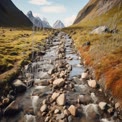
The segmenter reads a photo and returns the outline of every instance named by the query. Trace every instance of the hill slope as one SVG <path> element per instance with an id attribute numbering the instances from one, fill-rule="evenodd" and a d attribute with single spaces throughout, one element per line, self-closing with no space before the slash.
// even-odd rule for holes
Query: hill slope
<path id="1" fill-rule="evenodd" d="M 109 26 L 111 23 L 115 25 L 116 24 L 121 24 L 122 18 L 121 20 L 122 12 L 122 1 L 120 0 L 89 0 L 88 4 L 79 12 L 74 22 L 75 26 L 82 26 L 91 25 L 91 23 L 94 27 L 94 25 L 98 26 L 102 24 L 105 24 Z"/>
<path id="2" fill-rule="evenodd" d="M 21 11 L 13 4 L 11 0 L 0 0 L 0 26 L 5 27 L 9 27 L 7 26 L 12 27 L 19 27 L 28 26 L 32 26 L 32 24 L 28 18 L 24 15 L 22 11 Z"/>
<path id="3" fill-rule="evenodd" d="M 77 17 L 73 25 L 68 28 L 65 28 L 65 31 L 73 38 L 75 45 L 83 59 L 83 64 L 89 66 L 93 71 L 93 75 L 97 82 L 102 86 L 105 91 L 107 91 L 113 95 L 115 99 L 114 100 L 120 101 L 122 107 L 122 17 L 122 1 L 120 0 L 89 0 L 88 4 L 79 12 Z M 117 30 L 116 34 L 111 32 L 111 31 L 105 33 L 97 34 L 91 34 L 91 31 L 98 26 L 104 26 L 104 25 L 108 27 L 110 31 L 111 30 Z M 90 45 L 86 45 L 86 44 L 90 42 Z"/>

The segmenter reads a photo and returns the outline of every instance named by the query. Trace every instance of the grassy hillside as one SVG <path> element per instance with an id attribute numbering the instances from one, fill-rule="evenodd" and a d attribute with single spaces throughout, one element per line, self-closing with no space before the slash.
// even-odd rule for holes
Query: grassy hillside
<path id="1" fill-rule="evenodd" d="M 50 32 L 44 31 L 40 31 L 33 33 L 31 30 L 15 29 L 1 28 L 0 31 L 0 65 L 0 84 L 5 83 L 5 82 L 10 80 L 13 77 L 15 77 L 22 64 L 25 62 L 29 62 L 29 60 L 28 58 L 32 51 L 36 51 L 41 50 L 38 47 L 38 45 L 40 45 L 44 43 L 42 40 L 49 36 L 52 33 Z"/>
<path id="2" fill-rule="evenodd" d="M 83 61 L 85 64 L 86 65 L 92 67 L 94 71 L 94 75 L 96 79 L 101 85 L 105 90 L 110 91 L 114 97 L 122 103 L 122 17 L 121 19 L 122 13 L 122 5 L 117 5 L 117 6 L 113 8 L 106 13 L 92 19 L 91 20 L 87 18 L 83 19 L 80 23 L 73 25 L 70 27 L 65 29 L 64 31 L 66 31 L 73 39 L 76 47 L 79 51 L 82 57 L 83 57 Z M 112 29 L 116 28 L 119 30 L 118 33 L 113 34 L 111 33 L 105 33 L 97 35 L 98 34 L 90 34 L 90 32 L 96 27 L 101 25 L 105 25 L 111 28 Z M 88 46 L 82 46 L 86 41 L 90 41 L 92 45 Z"/>

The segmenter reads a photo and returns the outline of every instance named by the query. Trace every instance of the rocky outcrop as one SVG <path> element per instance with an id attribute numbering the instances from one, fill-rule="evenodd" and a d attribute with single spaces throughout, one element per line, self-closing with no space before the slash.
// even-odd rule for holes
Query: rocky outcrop
<path id="1" fill-rule="evenodd" d="M 21 11 L 15 6 L 11 0 L 1 0 L 0 3 L 0 26 L 5 27 L 20 27 L 27 26 L 25 27 L 30 26 L 31 28 L 32 24 L 31 21 L 24 15 L 22 11 Z"/>
<path id="2" fill-rule="evenodd" d="M 27 14 L 27 16 L 31 22 L 32 22 L 34 26 L 41 28 L 51 28 L 51 27 L 47 20 L 45 19 L 42 20 L 38 17 L 34 17 L 32 11 L 29 11 Z"/>

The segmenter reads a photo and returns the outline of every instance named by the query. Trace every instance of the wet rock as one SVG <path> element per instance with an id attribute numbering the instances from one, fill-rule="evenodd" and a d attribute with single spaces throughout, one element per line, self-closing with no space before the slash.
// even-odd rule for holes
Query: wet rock
<path id="1" fill-rule="evenodd" d="M 48 122 L 50 118 L 48 117 L 46 117 L 45 120 L 45 122 Z"/>
<path id="2" fill-rule="evenodd" d="M 98 105 L 101 110 L 105 110 L 107 106 L 107 103 L 105 102 L 100 102 Z"/>
<path id="3" fill-rule="evenodd" d="M 46 104 L 42 105 L 42 107 L 40 109 L 41 112 L 43 112 L 47 111 L 47 107 L 48 108 Z"/>
<path id="4" fill-rule="evenodd" d="M 72 122 L 73 119 L 72 116 L 68 116 L 68 122 Z"/>
<path id="5" fill-rule="evenodd" d="M 85 72 L 81 74 L 81 78 L 84 79 L 86 79 L 88 77 L 88 73 L 86 72 Z"/>
<path id="6" fill-rule="evenodd" d="M 53 85 L 60 87 L 62 87 L 64 84 L 65 83 L 63 78 L 59 78 L 61 79 L 57 79 L 53 81 Z"/>
<path id="7" fill-rule="evenodd" d="M 22 110 L 20 106 L 19 108 L 19 105 L 15 102 L 17 101 L 14 101 L 8 105 L 6 109 L 5 107 L 4 114 L 6 116 L 13 116 L 17 114 Z"/>
<path id="8" fill-rule="evenodd" d="M 0 119 L 2 117 L 3 113 L 1 107 L 0 110 Z"/>
<path id="9" fill-rule="evenodd" d="M 51 97 L 53 100 L 57 100 L 55 99 L 61 94 L 59 93 L 54 92 Z"/>
<path id="10" fill-rule="evenodd" d="M 97 86 L 97 84 L 95 80 L 90 80 L 92 79 L 88 80 L 88 85 L 92 88 L 96 88 Z"/>
<path id="11" fill-rule="evenodd" d="M 66 117 L 65 116 L 62 112 L 61 114 L 57 114 L 56 120 L 60 120 Z"/>
<path id="12" fill-rule="evenodd" d="M 61 110 L 57 109 L 53 112 L 56 114 L 60 112 L 60 111 Z"/>
<path id="13" fill-rule="evenodd" d="M 92 98 L 90 96 L 86 95 L 79 95 L 78 99 L 78 103 L 83 104 L 88 104 L 92 102 Z"/>
<path id="14" fill-rule="evenodd" d="M 36 120 L 35 116 L 26 114 L 25 117 L 25 121 L 28 122 L 35 122 Z"/>
<path id="15" fill-rule="evenodd" d="M 65 109 L 64 111 L 64 115 L 68 116 L 70 114 L 69 110 Z"/>
<path id="16" fill-rule="evenodd" d="M 115 105 L 115 109 L 118 109 L 120 107 L 120 103 L 118 101 Z"/>
<path id="17" fill-rule="evenodd" d="M 9 98 L 5 98 L 2 100 L 2 104 L 5 106 L 9 104 L 10 100 Z"/>
<path id="18" fill-rule="evenodd" d="M 71 114 L 71 115 L 76 116 L 77 112 L 77 108 L 73 105 L 71 105 L 68 109 Z"/>
<path id="19" fill-rule="evenodd" d="M 65 105 L 66 101 L 66 95 L 65 94 L 61 94 L 57 99 L 57 101 L 56 99 L 57 104 L 63 106 L 61 105 Z"/>
<path id="20" fill-rule="evenodd" d="M 114 108 L 112 107 L 107 110 L 109 114 L 112 114 L 114 112 Z"/>
<path id="21" fill-rule="evenodd" d="M 26 86 L 21 80 L 18 79 L 13 82 L 13 86 L 16 90 L 17 93 L 25 92 L 27 87 Z"/>
<path id="22" fill-rule="evenodd" d="M 88 117 L 89 119 L 93 119 L 91 120 L 95 119 L 95 120 L 99 118 L 99 115 L 98 108 L 97 104 L 89 104 L 85 106 L 82 106 L 85 114 L 87 118 Z"/>
<path id="23" fill-rule="evenodd" d="M 43 79 L 49 79 L 50 77 L 48 73 L 47 72 L 43 72 L 41 70 L 38 74 L 38 78 Z"/>

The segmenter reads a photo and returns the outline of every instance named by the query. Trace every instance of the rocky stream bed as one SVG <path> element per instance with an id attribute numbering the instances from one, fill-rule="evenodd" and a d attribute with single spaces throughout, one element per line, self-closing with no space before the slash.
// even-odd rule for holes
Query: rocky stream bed
<path id="1" fill-rule="evenodd" d="M 42 46 L 42 50 L 39 54 L 35 56 L 33 62 L 27 65 L 22 68 L 21 74 L 12 84 L 13 90 L 9 91 L 9 94 L 5 97 L 0 96 L 2 102 L 0 106 L 0 118 L 1 116 L 0 122 L 122 122 L 122 115 L 119 103 L 115 103 L 112 97 L 108 97 L 108 96 L 96 81 L 93 79 L 91 71 L 87 68 L 81 63 L 81 57 L 79 57 L 78 53 L 75 49 L 73 44 L 73 40 L 66 34 L 62 32 L 55 34 L 55 36 L 45 40 L 47 45 Z"/>

